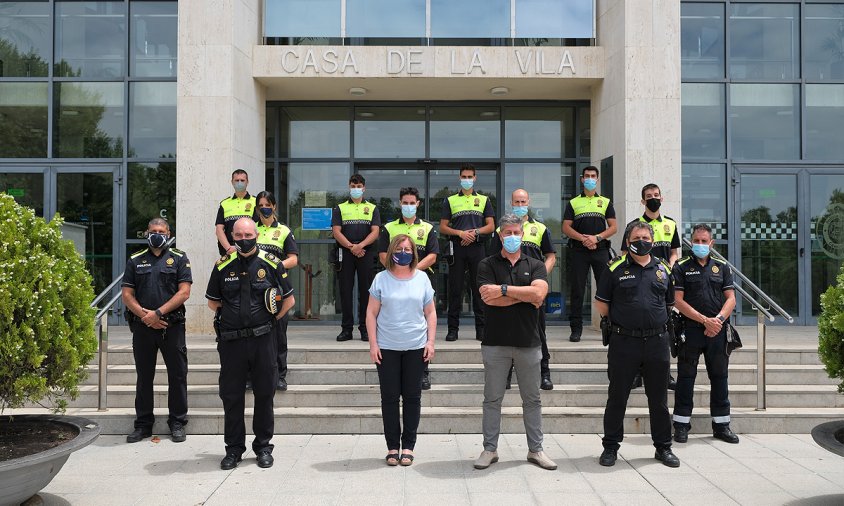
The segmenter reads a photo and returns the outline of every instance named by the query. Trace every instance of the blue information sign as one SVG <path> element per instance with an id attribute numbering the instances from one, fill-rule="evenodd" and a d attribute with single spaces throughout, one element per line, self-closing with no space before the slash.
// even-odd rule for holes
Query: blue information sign
<path id="1" fill-rule="evenodd" d="M 331 224 L 332 212 L 331 208 L 302 208 L 302 230 L 331 230 Z"/>

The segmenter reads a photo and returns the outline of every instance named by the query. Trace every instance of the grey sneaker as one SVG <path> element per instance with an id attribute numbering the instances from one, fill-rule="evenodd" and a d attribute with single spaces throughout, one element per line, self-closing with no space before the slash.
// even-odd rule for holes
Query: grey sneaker
<path id="1" fill-rule="evenodd" d="M 497 451 L 488 451 L 484 450 L 481 454 L 476 460 L 474 464 L 474 469 L 484 469 L 488 468 L 492 464 L 498 462 L 499 458 L 498 457 Z"/>
<path id="2" fill-rule="evenodd" d="M 540 467 L 547 470 L 557 470 L 557 464 L 548 457 L 542 450 L 538 452 L 528 452 L 527 457 L 528 461 L 535 464 Z"/>

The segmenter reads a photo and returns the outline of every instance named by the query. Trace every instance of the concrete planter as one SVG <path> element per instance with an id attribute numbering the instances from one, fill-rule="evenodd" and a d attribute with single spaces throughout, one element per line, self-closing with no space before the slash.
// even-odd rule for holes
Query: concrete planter
<path id="1" fill-rule="evenodd" d="M 840 456 L 844 457 L 844 420 L 838 420 L 821 424 L 813 428 L 811 434 L 815 442 L 820 446 L 827 450 Z"/>
<path id="2" fill-rule="evenodd" d="M 46 423 L 57 423 L 71 426 L 79 432 L 76 437 L 51 449 L 35 454 L 6 461 L 0 463 L 0 505 L 17 505 L 27 500 L 48 485 L 55 475 L 59 472 L 71 453 L 86 446 L 96 439 L 100 433 L 100 425 L 86 418 L 54 415 L 19 415 L 14 417 L 14 421 L 42 421 Z M 0 415 L 0 424 L 7 423 L 10 417 Z"/>

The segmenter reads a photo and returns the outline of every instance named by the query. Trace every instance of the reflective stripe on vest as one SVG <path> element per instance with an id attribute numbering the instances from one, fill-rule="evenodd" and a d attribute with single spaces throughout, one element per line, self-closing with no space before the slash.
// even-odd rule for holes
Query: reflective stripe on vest
<path id="1" fill-rule="evenodd" d="M 231 197 L 223 200 L 220 204 L 223 210 L 223 217 L 226 222 L 233 221 L 245 217 L 250 218 L 253 216 L 256 203 L 256 197 L 250 196 L 250 197 L 241 199 L 239 198 Z"/>
<path id="2" fill-rule="evenodd" d="M 670 247 L 676 228 L 676 222 L 666 217 L 662 217 L 662 220 L 656 219 L 649 221 L 640 216 L 638 221 L 650 224 L 652 226 L 654 233 L 654 247 Z"/>
<path id="3" fill-rule="evenodd" d="M 420 219 L 418 223 L 407 225 L 401 217 L 398 220 L 390 222 L 385 225 L 385 230 L 387 231 L 390 242 L 398 235 L 405 234 L 411 237 L 417 249 L 418 253 L 424 254 L 427 244 L 429 233 L 433 229 L 433 225 L 425 221 Z"/>
<path id="4" fill-rule="evenodd" d="M 547 228 L 543 223 L 537 221 L 525 220 L 522 225 L 523 231 L 522 244 L 527 247 L 534 248 L 541 251 L 542 238 Z M 501 240 L 500 227 L 497 227 L 496 233 Z"/>
<path id="5" fill-rule="evenodd" d="M 462 215 L 476 214 L 482 218 L 488 197 L 476 193 L 468 196 L 461 193 L 448 197 L 449 204 L 451 211 L 452 219 Z"/>
<path id="6" fill-rule="evenodd" d="M 597 195 L 592 197 L 581 195 L 570 200 L 574 213 L 574 221 L 584 218 L 591 217 L 597 217 L 604 218 L 606 213 L 607 208 L 610 202 L 609 198 Z"/>
<path id="7" fill-rule="evenodd" d="M 289 228 L 281 223 L 274 227 L 269 227 L 262 225 L 257 226 L 258 234 L 257 243 L 259 247 L 263 246 L 269 251 L 280 257 L 284 256 L 284 245 L 287 238 L 291 232 Z"/>
<path id="8" fill-rule="evenodd" d="M 341 214 L 341 220 L 343 225 L 360 224 L 370 225 L 372 220 L 372 215 L 376 206 L 369 202 L 363 201 L 359 204 L 347 201 L 338 204 Z"/>

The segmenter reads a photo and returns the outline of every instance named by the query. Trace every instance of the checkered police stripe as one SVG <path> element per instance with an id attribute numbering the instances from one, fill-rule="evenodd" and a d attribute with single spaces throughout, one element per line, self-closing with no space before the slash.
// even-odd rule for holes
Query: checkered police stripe
<path id="1" fill-rule="evenodd" d="M 751 223 L 741 222 L 741 236 L 742 240 L 797 240 L 797 223 Z"/>
<path id="2" fill-rule="evenodd" d="M 683 237 L 691 238 L 693 226 L 698 223 L 704 223 L 708 225 L 712 228 L 713 238 L 717 240 L 727 240 L 727 228 L 726 223 L 716 222 L 697 222 L 693 223 L 684 223 L 683 228 Z"/>

